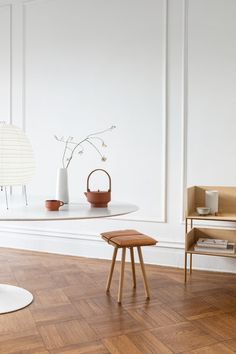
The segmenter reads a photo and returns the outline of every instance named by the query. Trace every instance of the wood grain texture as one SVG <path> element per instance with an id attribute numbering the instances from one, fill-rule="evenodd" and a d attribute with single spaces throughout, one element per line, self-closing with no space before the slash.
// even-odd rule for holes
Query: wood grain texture
<path id="1" fill-rule="evenodd" d="M 219 215 L 220 217 L 224 216 L 229 217 L 231 214 L 235 221 L 236 213 L 236 187 L 214 186 L 194 186 L 187 189 L 187 204 L 186 217 L 191 217 L 192 214 L 196 212 L 196 207 L 201 207 L 205 205 L 205 191 L 210 190 L 217 190 L 219 193 Z M 208 217 L 211 218 L 211 216 Z"/>
<path id="2" fill-rule="evenodd" d="M 189 353 L 196 354 L 231 354 L 235 353 L 234 351 L 230 350 L 227 346 L 222 343 L 219 343 L 209 346 L 197 349 L 194 350 Z"/>
<path id="3" fill-rule="evenodd" d="M 1 273 L 4 279 L 13 280 L 15 285 L 29 287 L 34 295 L 34 302 L 28 307 L 22 310 L 0 316 L 0 354 L 141 354 L 159 354 L 182 353 L 205 354 L 228 354 L 236 352 L 236 275 L 232 274 L 194 271 L 194 280 L 184 285 L 182 270 L 151 265 L 146 265 L 152 298 L 149 302 L 145 300 L 145 291 L 142 285 L 141 268 L 139 264 L 136 265 L 137 279 L 137 289 L 130 290 L 133 283 L 132 264 L 127 262 L 126 267 L 122 306 L 117 304 L 117 292 L 119 284 L 119 266 L 115 268 L 113 276 L 113 288 L 106 294 L 106 275 L 111 262 L 99 260 L 6 249 L 0 249 Z"/>

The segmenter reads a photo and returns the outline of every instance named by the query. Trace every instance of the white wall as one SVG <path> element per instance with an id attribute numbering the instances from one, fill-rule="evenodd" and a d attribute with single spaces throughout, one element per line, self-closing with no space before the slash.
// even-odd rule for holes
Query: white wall
<path id="1" fill-rule="evenodd" d="M 139 204 L 140 211 L 127 217 L 87 222 L 1 223 L 0 245 L 103 258 L 110 257 L 112 251 L 100 240 L 99 231 L 123 228 L 135 228 L 155 237 L 160 241 L 157 247 L 144 249 L 146 262 L 178 266 L 183 266 L 184 229 L 183 224 L 183 193 L 187 185 L 202 184 L 234 185 L 236 170 L 233 160 L 235 144 L 234 133 L 236 106 L 234 98 L 236 55 L 235 44 L 236 28 L 235 22 L 236 4 L 235 0 L 147 0 L 0 0 L 0 91 L 1 95 L 0 118 L 23 127 L 32 141 L 37 161 L 37 172 L 34 180 L 29 187 L 30 195 L 40 195 L 45 199 L 54 196 L 56 171 L 60 164 L 61 148 L 53 138 L 53 134 L 74 136 L 81 138 L 92 131 L 108 127 L 114 123 L 118 128 L 106 137 L 108 160 L 104 165 L 90 148 L 86 148 L 85 155 L 74 160 L 69 172 L 71 200 L 82 200 L 88 173 L 94 168 L 104 167 L 111 173 L 113 182 L 113 199 Z M 195 258 L 193 263 L 195 267 L 234 271 L 235 261 L 208 257 Z"/>
<path id="2" fill-rule="evenodd" d="M 5 6 L 0 9 L 0 46 L 1 50 L 0 75 L 1 80 L 0 89 L 0 117 L 6 117 L 6 120 L 10 121 L 10 62 L 10 10 L 9 6 Z"/>

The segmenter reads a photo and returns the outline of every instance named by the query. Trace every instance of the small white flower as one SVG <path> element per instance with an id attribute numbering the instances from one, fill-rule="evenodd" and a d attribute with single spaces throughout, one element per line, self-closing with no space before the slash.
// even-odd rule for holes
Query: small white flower
<path id="1" fill-rule="evenodd" d="M 106 132 L 111 131 L 117 127 L 113 124 L 110 128 L 100 131 L 94 133 L 89 135 L 83 139 L 79 142 L 78 143 L 77 139 L 71 136 L 67 136 L 65 139 L 64 136 L 60 136 L 54 135 L 54 137 L 56 140 L 65 144 L 64 150 L 62 158 L 62 163 L 63 167 L 68 168 L 69 165 L 74 155 L 74 153 L 79 155 L 84 153 L 84 148 L 81 143 L 89 143 L 96 151 L 100 156 L 102 161 L 105 162 L 107 159 L 107 157 L 102 155 L 100 150 L 96 143 L 92 143 L 91 139 L 97 139 L 99 142 L 100 147 L 106 148 L 107 146 L 104 141 L 99 135 L 100 135 Z M 69 156 L 68 158 L 66 157 Z"/>

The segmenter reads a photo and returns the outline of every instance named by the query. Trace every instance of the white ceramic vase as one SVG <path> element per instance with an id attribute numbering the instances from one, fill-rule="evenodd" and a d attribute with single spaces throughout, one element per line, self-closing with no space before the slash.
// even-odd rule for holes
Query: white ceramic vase
<path id="1" fill-rule="evenodd" d="M 68 202 L 69 204 L 69 200 L 68 181 L 68 172 L 66 168 L 59 168 L 57 172 L 57 180 L 56 195 L 56 199 L 62 201 L 67 204 Z"/>

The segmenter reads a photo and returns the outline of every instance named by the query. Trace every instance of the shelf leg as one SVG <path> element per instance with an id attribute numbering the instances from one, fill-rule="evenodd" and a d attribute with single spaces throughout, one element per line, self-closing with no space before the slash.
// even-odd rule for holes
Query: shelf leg
<path id="1" fill-rule="evenodd" d="M 187 252 L 185 252 L 185 256 L 184 271 L 184 280 L 186 284 L 187 278 Z"/>
<path id="2" fill-rule="evenodd" d="M 190 275 L 192 275 L 192 253 L 190 253 Z"/>
<path id="3" fill-rule="evenodd" d="M 185 224 L 185 234 L 187 234 L 188 228 L 188 220 L 186 217 Z"/>

